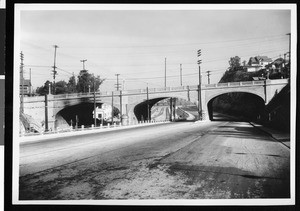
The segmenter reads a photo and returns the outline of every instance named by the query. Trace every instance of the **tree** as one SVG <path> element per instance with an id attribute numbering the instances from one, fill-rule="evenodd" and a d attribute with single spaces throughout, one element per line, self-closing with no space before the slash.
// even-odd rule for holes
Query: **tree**
<path id="1" fill-rule="evenodd" d="M 57 94 L 61 94 L 68 93 L 68 89 L 67 84 L 65 81 L 62 80 L 55 83 L 55 93 Z"/>
<path id="2" fill-rule="evenodd" d="M 76 86 L 77 92 L 88 92 L 89 86 L 91 91 L 93 91 L 95 87 L 96 92 L 98 90 L 100 85 L 102 84 L 105 79 L 100 79 L 100 76 L 95 77 L 95 76 L 87 72 L 89 71 L 85 70 L 81 70 L 79 75 L 78 77 L 78 81 Z"/>
<path id="3" fill-rule="evenodd" d="M 55 83 L 55 90 L 56 88 L 55 94 L 73 93 L 84 92 L 88 92 L 90 85 L 90 91 L 93 92 L 94 90 L 94 85 L 95 87 L 95 91 L 97 91 L 102 83 L 103 83 L 105 79 L 101 79 L 100 76 L 94 76 L 93 74 L 89 74 L 87 70 L 81 70 L 77 79 L 77 83 L 74 75 L 70 76 L 68 83 L 62 80 Z M 52 83 L 50 81 L 46 81 L 44 85 L 45 86 L 39 87 L 37 88 L 36 93 L 40 95 L 50 94 L 49 93 L 49 83 L 52 87 Z"/>
<path id="4" fill-rule="evenodd" d="M 68 93 L 74 93 L 76 90 L 76 79 L 74 75 L 69 78 L 69 83 L 68 81 L 67 87 Z"/>
<path id="5" fill-rule="evenodd" d="M 247 64 L 246 60 L 243 60 L 242 64 L 244 65 L 242 66 L 246 66 L 246 62 Z"/>
<path id="6" fill-rule="evenodd" d="M 227 71 L 225 72 L 220 81 L 220 83 L 232 82 L 247 81 L 252 80 L 252 78 L 251 74 L 247 73 L 246 68 L 243 66 L 241 66 L 240 59 L 241 61 L 240 57 L 236 56 L 235 57 L 231 57 L 229 61 L 229 66 Z"/>
<path id="7" fill-rule="evenodd" d="M 229 61 L 229 65 L 230 65 L 228 70 L 231 71 L 236 71 L 240 70 L 241 65 L 240 61 L 240 57 L 236 56 L 235 57 L 231 57 Z"/>
<path id="8" fill-rule="evenodd" d="M 44 95 L 49 94 L 49 85 L 53 86 L 52 85 L 52 81 L 51 83 L 48 79 L 44 84 L 44 86 L 40 87 L 37 88 L 36 93 L 40 95 Z"/>

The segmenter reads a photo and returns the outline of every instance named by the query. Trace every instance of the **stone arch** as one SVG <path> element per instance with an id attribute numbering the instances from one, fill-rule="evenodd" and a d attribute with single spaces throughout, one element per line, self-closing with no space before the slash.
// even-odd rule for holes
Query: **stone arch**
<path id="1" fill-rule="evenodd" d="M 210 91 L 206 91 L 205 100 L 206 104 L 207 103 L 212 99 L 223 94 L 232 93 L 247 93 L 255 95 L 259 97 L 265 101 L 265 96 L 263 88 L 259 87 L 258 89 L 245 89 L 235 90 L 221 89 Z"/>
<path id="2" fill-rule="evenodd" d="M 153 105 L 160 101 L 164 99 L 166 99 L 169 97 L 160 97 L 158 98 L 153 98 L 139 103 L 135 105 L 134 109 L 133 110 L 134 114 L 138 121 L 149 120 L 150 120 L 151 116 L 151 109 Z M 148 113 L 147 109 L 149 103 L 149 113 L 150 117 L 148 117 Z"/>
<path id="3" fill-rule="evenodd" d="M 132 103 L 130 103 L 130 107 L 128 108 L 128 112 L 129 120 L 135 122 L 143 120 L 147 120 L 147 115 L 148 117 L 147 110 L 147 100 L 143 99 L 143 101 L 139 100 L 136 101 Z M 177 93 L 177 94 L 170 93 L 170 94 L 163 93 L 163 94 L 156 96 L 158 95 L 151 96 L 151 99 L 149 96 L 149 108 L 151 111 L 151 107 L 158 102 L 164 99 L 172 98 L 183 99 L 187 101 L 189 100 L 184 96 Z M 143 115 L 143 119 L 142 120 L 141 115 Z M 190 101 L 188 102 L 195 103 L 191 101 Z"/>
<path id="4" fill-rule="evenodd" d="M 214 97 L 210 97 L 208 101 L 206 101 L 207 110 L 208 118 L 211 120 L 213 120 L 213 107 L 212 109 L 213 105 L 213 101 L 217 98 L 223 95 L 230 93 L 243 93 L 248 94 L 254 96 L 258 99 L 258 103 L 260 101 L 264 105 L 265 105 L 265 101 L 264 97 L 254 92 L 248 91 L 234 91 L 228 92 L 229 91 L 217 94 L 212 95 L 210 95 Z"/>
<path id="5" fill-rule="evenodd" d="M 89 101 L 85 101 L 85 102 L 72 103 L 57 111 L 55 115 L 55 128 L 59 127 L 60 128 L 64 128 L 68 127 L 72 125 L 74 127 L 76 124 L 76 115 L 77 117 L 77 126 L 80 127 L 82 126 L 80 125 L 84 125 L 88 127 L 94 124 L 93 113 L 94 106 L 94 102 Z M 96 102 L 96 106 L 101 106 L 101 105 L 106 102 Z M 97 119 L 97 126 L 101 121 Z M 115 106 L 113 107 L 117 108 L 118 110 L 120 109 Z"/>

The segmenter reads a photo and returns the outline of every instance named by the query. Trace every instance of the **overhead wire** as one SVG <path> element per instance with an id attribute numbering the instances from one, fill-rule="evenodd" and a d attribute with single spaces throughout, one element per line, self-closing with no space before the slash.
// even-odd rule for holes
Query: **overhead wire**
<path id="1" fill-rule="evenodd" d="M 256 37 L 244 39 L 229 40 L 217 41 L 204 42 L 194 43 L 187 43 L 169 44 L 151 45 L 139 45 L 121 46 L 96 46 L 90 47 L 92 46 L 86 46 L 82 47 L 78 46 L 74 47 L 73 45 L 72 47 L 66 46 L 63 47 L 67 48 L 139 48 L 154 47 L 173 46 L 192 45 L 197 45 L 201 44 L 202 45 L 209 44 L 224 43 L 231 42 L 244 41 L 258 39 L 265 39 L 275 37 L 285 37 L 285 35 L 273 35 L 275 36 L 271 36 L 265 37 L 267 36 L 261 37 Z"/>

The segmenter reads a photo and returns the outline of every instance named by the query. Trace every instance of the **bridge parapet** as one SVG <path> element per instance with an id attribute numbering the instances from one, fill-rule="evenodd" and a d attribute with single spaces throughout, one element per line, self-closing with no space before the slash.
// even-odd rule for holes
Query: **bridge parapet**
<path id="1" fill-rule="evenodd" d="M 206 84 L 202 84 L 201 89 L 204 90 L 229 87 L 234 87 L 255 86 L 279 84 L 287 84 L 289 79 L 277 79 L 275 80 L 268 80 L 252 81 L 232 82 L 226 83 Z M 150 94 L 157 93 L 169 92 L 188 91 L 188 90 L 193 91 L 198 90 L 198 85 L 193 85 L 191 86 L 166 87 L 156 88 L 149 88 L 148 91 Z M 124 95 L 146 94 L 148 89 L 136 89 L 134 90 L 115 91 L 111 92 L 97 92 L 95 93 L 97 97 L 101 96 L 106 97 L 112 96 L 112 92 L 115 96 Z M 67 99 L 72 98 L 81 98 L 86 97 L 88 98 L 93 97 L 93 93 L 71 93 L 69 94 L 51 95 L 49 96 L 49 100 Z M 33 97 L 25 97 L 24 99 L 31 102 L 40 101 L 44 100 L 44 96 L 35 96 Z"/>

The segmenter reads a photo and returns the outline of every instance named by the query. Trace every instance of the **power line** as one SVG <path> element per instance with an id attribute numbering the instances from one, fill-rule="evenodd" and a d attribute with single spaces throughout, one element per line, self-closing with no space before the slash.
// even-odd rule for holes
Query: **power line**
<path id="1" fill-rule="evenodd" d="M 24 65 L 24 67 L 38 67 L 51 68 L 51 66 L 47 66 L 37 65 Z"/>
<path id="2" fill-rule="evenodd" d="M 139 45 L 121 46 L 104 46 L 82 47 L 72 47 L 64 46 L 64 48 L 137 48 L 154 47 L 158 47 L 171 46 L 175 46 L 192 45 L 200 45 L 210 44 L 223 43 L 232 42 L 243 41 L 259 39 L 264 39 L 276 37 L 282 37 L 285 35 L 274 35 L 276 36 L 271 36 L 265 37 L 267 36 L 261 37 L 256 37 L 244 39 L 229 40 L 219 41 L 202 42 L 198 43 L 187 43 L 169 44 L 151 45 Z"/>
<path id="3" fill-rule="evenodd" d="M 63 69 L 57 67 L 57 69 L 58 69 L 67 73 L 71 75 L 72 75 L 74 74 L 70 72 Z"/>

